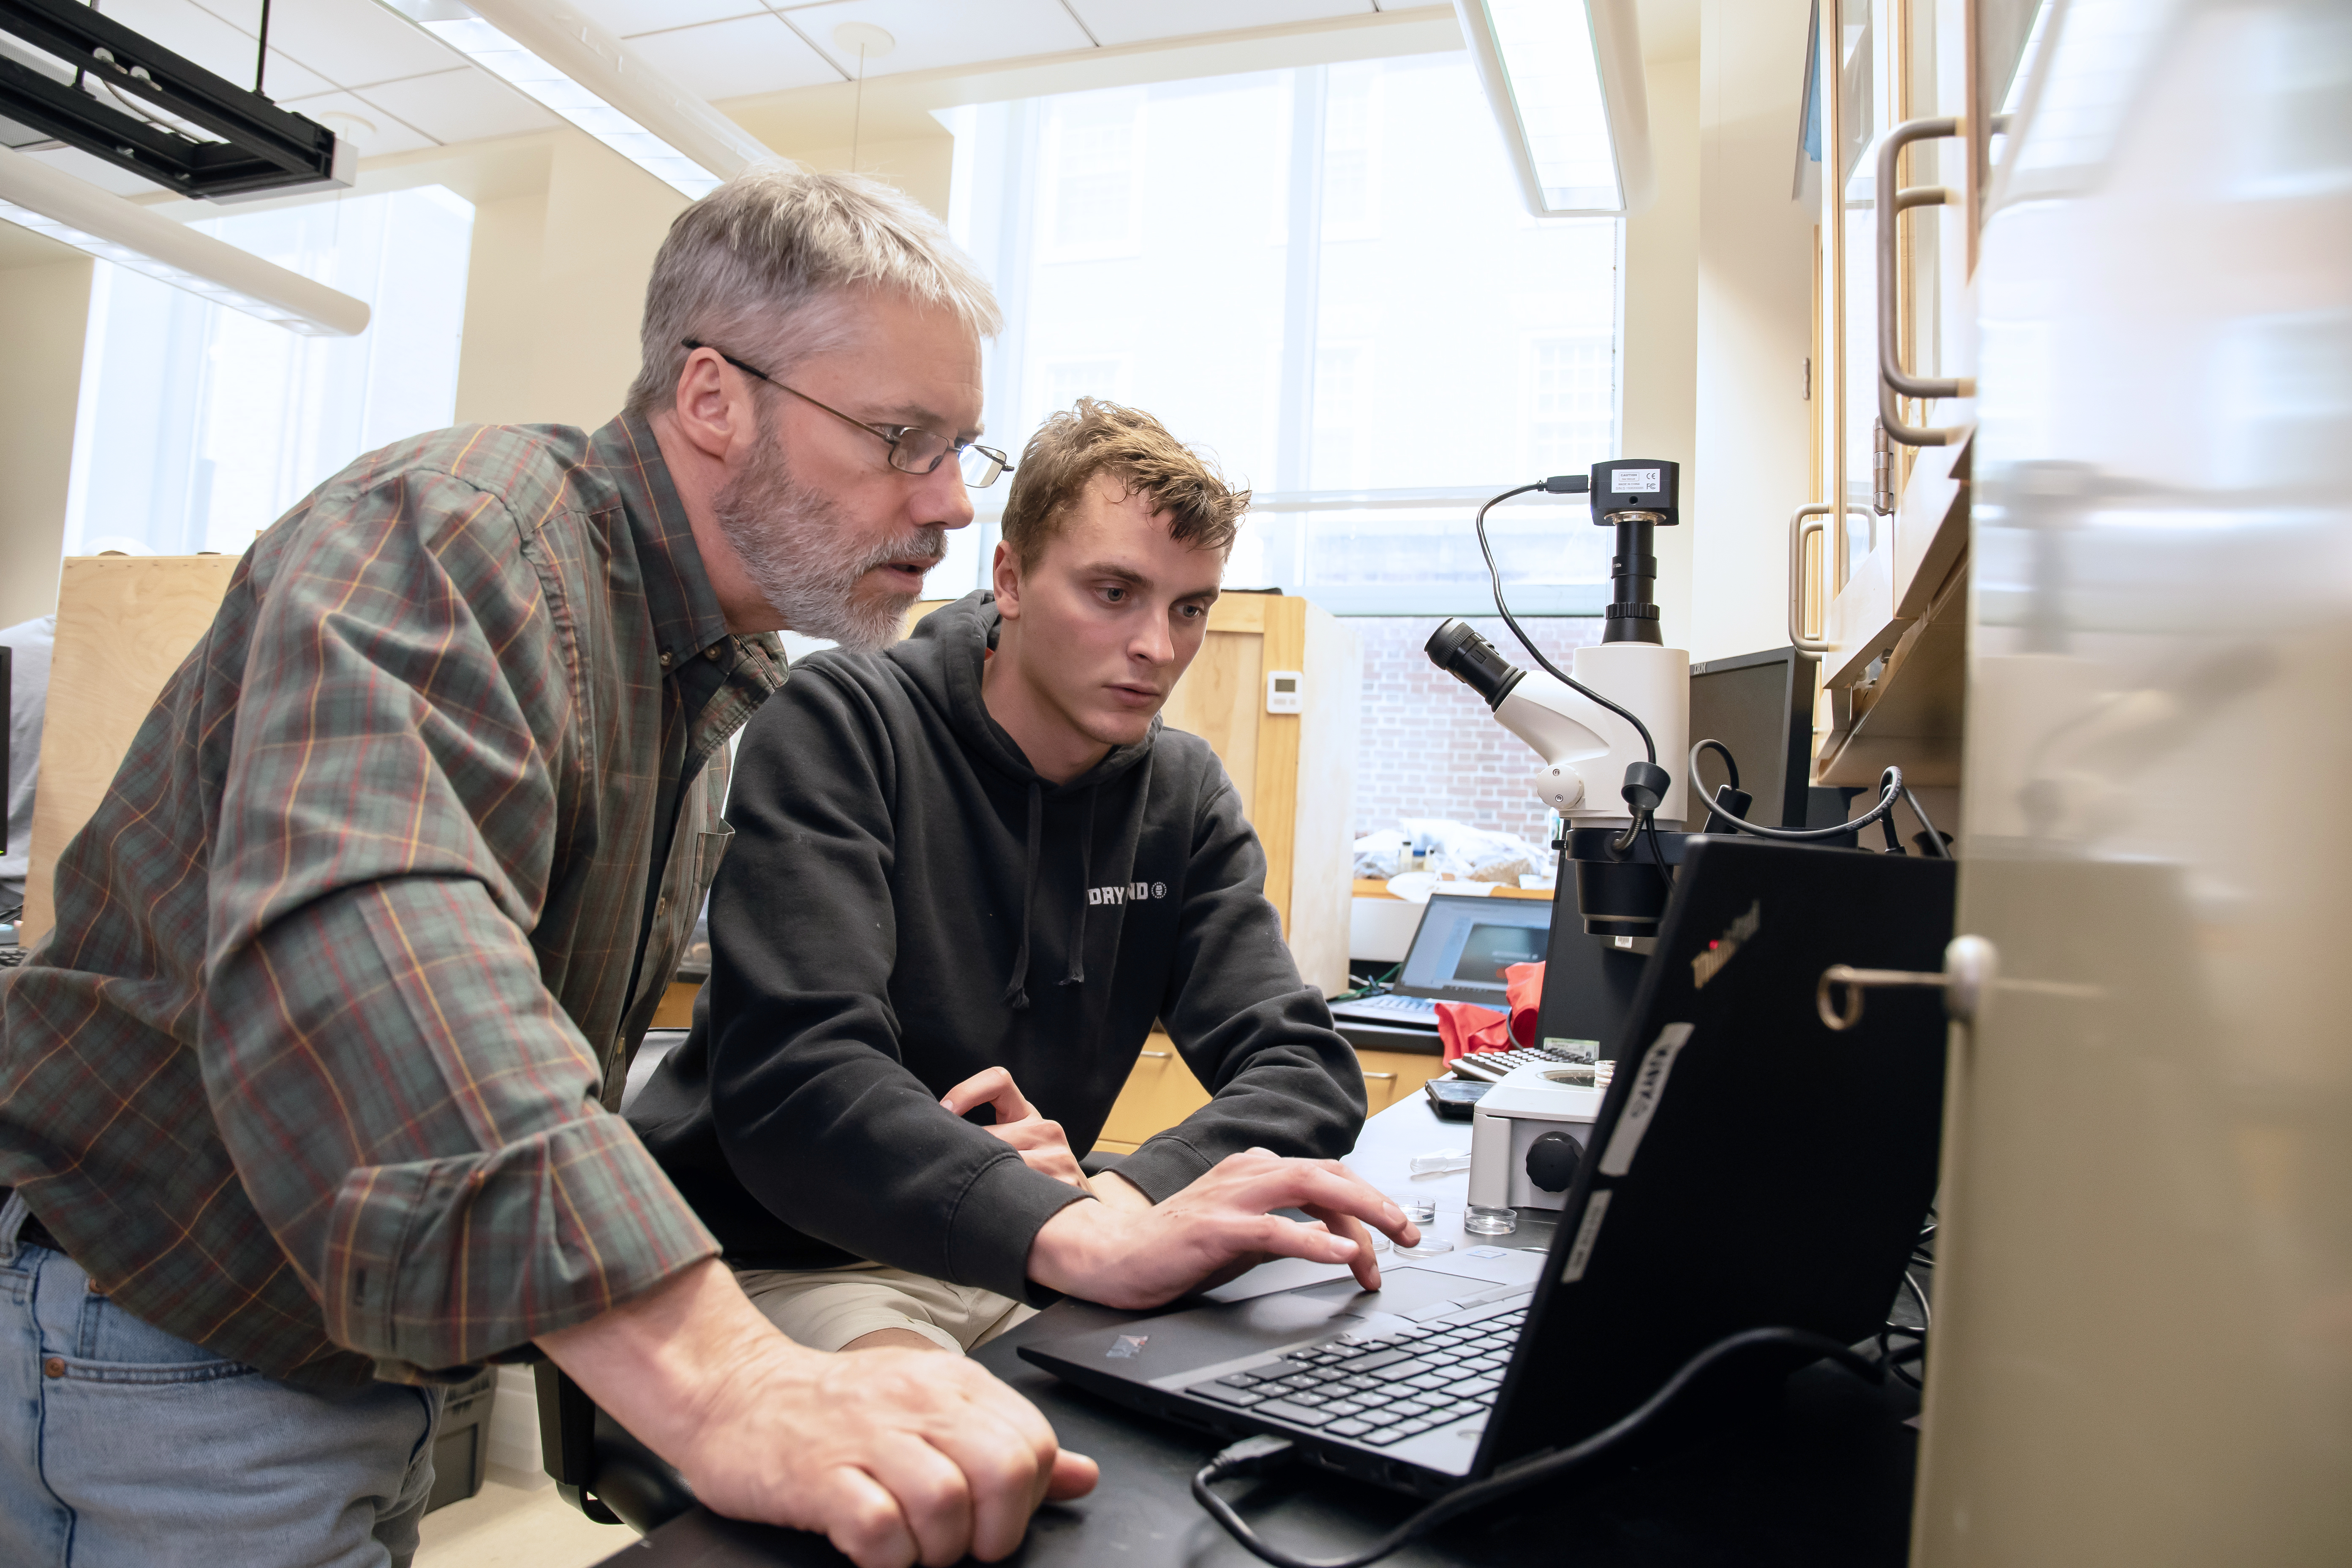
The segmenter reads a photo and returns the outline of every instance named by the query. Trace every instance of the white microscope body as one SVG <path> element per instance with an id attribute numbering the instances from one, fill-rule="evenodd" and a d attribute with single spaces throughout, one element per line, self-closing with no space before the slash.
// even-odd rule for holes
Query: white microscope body
<path id="1" fill-rule="evenodd" d="M 1641 737 L 1632 723 L 1538 669 L 1530 669 L 1494 709 L 1496 719 L 1529 745 L 1542 760 L 1532 779 L 1536 798 L 1575 823 L 1622 822 L 1632 815 L 1621 793 L 1628 764 L 1649 760 Z M 1656 746 L 1658 763 L 1674 779 L 1655 815 L 1669 826 L 1685 820 L 1683 758 L 1687 752 L 1689 658 L 1686 650 L 1638 642 L 1619 642 L 1576 648 L 1569 672 L 1579 681 L 1643 718 Z"/>

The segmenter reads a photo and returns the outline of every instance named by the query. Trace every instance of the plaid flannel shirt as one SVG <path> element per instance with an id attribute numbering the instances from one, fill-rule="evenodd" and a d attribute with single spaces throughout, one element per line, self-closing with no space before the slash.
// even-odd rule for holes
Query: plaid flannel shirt
<path id="1" fill-rule="evenodd" d="M 649 427 L 626 416 L 593 434 L 560 427 L 467 427 L 422 437 L 359 459 L 265 533 L 241 563 L 213 626 L 154 704 L 101 805 L 56 865 L 57 927 L 6 985 L 0 1047 L 0 1172 L 102 1290 L 143 1320 L 271 1375 L 321 1386 L 439 1377 L 604 1311 L 719 1249 L 613 1107 L 724 847 L 725 740 L 785 678 L 775 638 L 730 636 Z"/>

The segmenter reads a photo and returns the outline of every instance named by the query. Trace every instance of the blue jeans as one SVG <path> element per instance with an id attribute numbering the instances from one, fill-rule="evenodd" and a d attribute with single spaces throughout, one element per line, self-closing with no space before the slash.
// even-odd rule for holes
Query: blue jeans
<path id="1" fill-rule="evenodd" d="M 0 1564 L 26 1568 L 406 1568 L 432 1481 L 431 1444 L 441 1410 L 442 1391 L 383 1384 L 354 1394 L 327 1394 L 279 1382 L 157 1330 L 93 1290 L 84 1271 L 60 1252 L 18 1241 L 25 1208 L 13 1193 L 0 1212 Z"/>

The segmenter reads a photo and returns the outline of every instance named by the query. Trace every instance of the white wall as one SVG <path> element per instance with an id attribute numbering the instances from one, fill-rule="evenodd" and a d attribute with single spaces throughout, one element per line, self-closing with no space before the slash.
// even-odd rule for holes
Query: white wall
<path id="1" fill-rule="evenodd" d="M 1685 516 L 1695 517 L 1688 645 L 1695 661 L 1786 645 L 1786 519 L 1810 497 L 1811 408 L 1802 395 L 1803 363 L 1811 342 L 1813 214 L 1791 197 L 1810 11 L 1809 0 L 1700 0 L 1698 94 L 1699 181 L 1696 296 L 1696 475 L 1685 474 Z"/>
<path id="2" fill-rule="evenodd" d="M 11 229 L 0 256 L 0 345 L 5 345 L 6 374 L 0 376 L 0 627 L 54 611 L 93 262 L 67 247 L 20 229 Z"/>

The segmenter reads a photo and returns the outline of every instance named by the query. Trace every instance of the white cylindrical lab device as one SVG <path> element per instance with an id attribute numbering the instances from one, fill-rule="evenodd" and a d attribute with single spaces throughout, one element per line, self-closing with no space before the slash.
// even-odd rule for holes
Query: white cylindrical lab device
<path id="1" fill-rule="evenodd" d="M 1582 647 L 1575 650 L 1570 669 L 1576 679 L 1638 715 L 1649 731 L 1656 749 L 1656 761 L 1673 781 L 1655 815 L 1663 823 L 1687 822 L 1685 777 L 1688 743 L 1689 657 L 1687 651 L 1635 641 Z M 1607 795 L 1613 801 L 1618 781 L 1612 780 Z"/>

